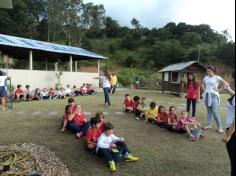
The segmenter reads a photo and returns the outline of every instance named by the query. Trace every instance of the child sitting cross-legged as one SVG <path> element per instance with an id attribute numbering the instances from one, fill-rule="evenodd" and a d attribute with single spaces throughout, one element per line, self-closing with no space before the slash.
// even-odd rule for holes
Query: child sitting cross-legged
<path id="1" fill-rule="evenodd" d="M 129 94 L 127 94 L 125 95 L 124 106 L 125 112 L 134 112 L 134 102 L 131 98 Z"/>
<path id="2" fill-rule="evenodd" d="M 90 123 L 91 127 L 89 129 L 86 134 L 86 149 L 90 150 L 91 151 L 95 151 L 97 146 L 98 139 L 100 136 L 102 132 L 101 132 L 99 128 L 100 126 L 101 121 L 100 118 L 96 117 L 92 117 L 94 118 L 91 118 Z"/>
<path id="3" fill-rule="evenodd" d="M 166 126 L 165 124 L 166 129 L 167 129 L 171 131 L 175 130 L 177 123 L 178 118 L 176 112 L 176 108 L 175 106 L 171 106 L 169 109 L 169 113 L 166 121 Z"/>
<path id="4" fill-rule="evenodd" d="M 166 108 L 163 106 L 159 106 L 157 118 L 157 122 L 156 122 L 159 127 L 164 128 L 167 120 L 168 118 L 168 114 L 166 112 Z"/>
<path id="5" fill-rule="evenodd" d="M 108 164 L 109 164 L 110 170 L 111 171 L 115 171 L 116 169 L 115 156 L 114 158 L 113 152 L 115 152 L 118 150 L 120 150 L 123 158 L 124 158 L 125 161 L 137 161 L 138 159 L 138 158 L 130 154 L 127 144 L 125 143 L 123 138 L 120 138 L 114 135 L 113 132 L 113 126 L 111 123 L 107 122 L 104 126 L 104 133 L 102 133 L 98 140 L 97 147 L 96 151 L 98 155 L 104 157 Z"/>
<path id="6" fill-rule="evenodd" d="M 150 104 L 150 108 L 147 110 L 146 115 L 146 122 L 149 122 L 147 121 L 154 123 L 156 122 L 156 118 L 158 114 L 158 107 L 155 102 L 151 102 Z"/>
<path id="7" fill-rule="evenodd" d="M 141 100 L 140 104 L 138 104 L 137 109 L 136 107 L 135 114 L 136 120 L 140 120 L 140 118 L 145 118 L 145 115 L 148 108 L 148 105 L 146 103 L 147 98 L 146 97 L 142 97 Z"/>
<path id="8" fill-rule="evenodd" d="M 191 132 L 192 129 L 199 129 L 201 128 L 201 124 L 193 118 L 190 118 L 187 111 L 182 111 L 181 114 L 181 116 L 179 120 L 178 119 L 178 124 L 176 126 L 176 130 L 180 130 L 182 129 L 186 131 L 188 133 L 189 137 L 190 140 L 193 141 L 195 140 L 195 138 L 193 134 Z"/>

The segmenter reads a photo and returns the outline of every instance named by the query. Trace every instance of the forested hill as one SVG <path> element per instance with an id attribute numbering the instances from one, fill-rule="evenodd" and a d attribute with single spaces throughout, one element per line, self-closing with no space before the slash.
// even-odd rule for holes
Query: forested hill
<path id="1" fill-rule="evenodd" d="M 229 67 L 234 67 L 235 63 L 235 43 L 231 41 L 227 30 L 217 33 L 208 24 L 194 25 L 183 23 L 176 24 L 171 22 L 160 28 L 149 29 L 144 26 L 136 19 L 131 19 L 131 27 L 121 27 L 118 22 L 109 17 L 105 16 L 105 10 L 103 5 L 95 5 L 91 3 L 84 4 L 82 0 L 13 0 L 14 6 L 14 10 L 8 10 L 0 9 L 0 33 L 5 34 L 41 40 L 81 47 L 97 52 L 110 58 L 110 61 L 106 64 L 122 67 L 137 68 L 144 68 L 147 70 L 157 70 L 169 64 L 183 61 L 196 60 L 200 49 L 200 56 L 201 62 L 213 64 L 223 64 Z"/>

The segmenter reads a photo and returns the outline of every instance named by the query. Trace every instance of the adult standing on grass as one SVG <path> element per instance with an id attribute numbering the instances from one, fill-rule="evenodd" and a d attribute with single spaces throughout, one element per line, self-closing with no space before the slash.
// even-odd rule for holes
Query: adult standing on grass
<path id="1" fill-rule="evenodd" d="M 111 87 L 111 83 L 109 82 L 111 82 L 111 78 L 107 70 L 106 71 L 105 69 L 104 74 L 103 76 L 99 76 L 102 78 L 102 82 L 104 94 L 105 100 L 105 105 L 111 107 L 110 96 Z"/>
<path id="2" fill-rule="evenodd" d="M 187 97 L 186 95 L 187 101 L 187 111 L 189 114 L 191 107 L 192 104 L 192 117 L 195 118 L 196 116 L 196 108 L 197 102 L 200 97 L 200 86 L 197 80 L 196 79 L 195 75 L 192 73 L 188 73 L 187 88 Z"/>
<path id="3" fill-rule="evenodd" d="M 9 77 L 5 76 L 5 75 L 0 69 L 0 97 L 1 105 L 0 103 L 1 107 L 0 105 L 0 111 L 3 110 L 5 110 L 5 107 L 7 95 L 7 79 L 11 79 Z"/>
<path id="4" fill-rule="evenodd" d="M 230 160 L 231 164 L 231 176 L 235 176 L 236 175 L 235 170 L 235 146 L 236 148 L 235 143 L 235 91 L 230 88 L 230 86 L 228 86 L 227 89 L 229 93 L 231 96 L 232 97 L 228 99 L 227 106 L 228 112 L 227 110 L 226 124 L 226 128 L 227 132 L 224 138 L 223 137 L 223 142 L 227 144 L 226 145 Z M 234 80 L 234 85 L 235 83 L 235 70 L 232 75 L 232 76 Z"/>
<path id="5" fill-rule="evenodd" d="M 213 116 L 217 124 L 218 130 L 217 130 L 221 135 L 224 131 L 222 127 L 221 118 L 218 110 L 220 103 L 220 97 L 219 90 L 218 88 L 221 83 L 224 89 L 225 88 L 229 85 L 224 79 L 219 76 L 215 75 L 215 69 L 212 67 L 208 67 L 207 70 L 207 76 L 203 79 L 203 83 L 202 87 L 204 91 L 204 96 L 203 94 L 205 104 L 207 109 L 207 113 L 208 125 L 205 127 L 203 128 L 206 130 L 211 129 L 212 118 Z"/>
<path id="6" fill-rule="evenodd" d="M 115 94 L 118 84 L 118 80 L 117 76 L 115 72 L 112 72 L 111 77 L 111 94 Z"/>

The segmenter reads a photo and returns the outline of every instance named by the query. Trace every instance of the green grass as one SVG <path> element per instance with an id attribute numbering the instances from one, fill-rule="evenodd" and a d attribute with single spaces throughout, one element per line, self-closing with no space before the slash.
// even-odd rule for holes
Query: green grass
<path id="1" fill-rule="evenodd" d="M 222 136 L 217 134 L 214 130 L 207 132 L 207 139 L 202 141 L 190 142 L 185 135 L 174 134 L 159 128 L 151 124 L 147 124 L 143 121 L 135 121 L 130 115 L 120 116 L 114 113 L 118 111 L 122 111 L 122 97 L 126 92 L 120 91 L 117 96 L 112 97 L 113 107 L 111 110 L 104 107 L 102 95 L 76 98 L 77 102 L 81 104 L 84 110 L 89 112 L 104 111 L 108 112 L 107 120 L 112 122 L 115 127 L 115 134 L 125 138 L 132 152 L 141 159 L 136 163 L 121 163 L 117 165 L 118 171 L 111 175 L 118 176 L 214 176 L 218 175 L 222 176 L 226 176 L 230 175 L 230 166 L 228 157 L 225 146 L 221 141 Z M 66 100 L 58 100 L 54 101 L 32 102 L 14 104 L 14 109 L 11 111 L 0 112 L 0 144 L 25 143 L 33 143 L 45 146 L 57 154 L 68 167 L 73 176 L 83 175 L 86 176 L 106 176 L 110 175 L 109 171 L 105 163 L 100 159 L 85 151 L 83 139 L 78 142 L 72 134 L 68 132 L 64 133 L 60 132 L 59 128 L 66 103 Z M 161 94 L 160 92 L 132 91 L 131 94 L 149 97 L 149 101 L 154 99 L 159 105 L 163 103 L 167 108 L 172 101 L 178 106 L 186 101 L 168 94 Z M 204 105 L 198 104 L 198 116 L 201 123 L 205 124 L 206 120 L 206 111 Z M 49 111 L 54 111 L 58 112 L 58 116 L 48 116 Z M 222 107 L 225 107 L 224 103 L 226 100 L 227 96 L 222 96 Z M 40 111 L 43 113 L 35 116 L 31 113 Z M 25 115 L 15 115 L 21 111 L 25 111 Z M 225 111 L 221 111 L 222 117 L 225 117 Z"/>

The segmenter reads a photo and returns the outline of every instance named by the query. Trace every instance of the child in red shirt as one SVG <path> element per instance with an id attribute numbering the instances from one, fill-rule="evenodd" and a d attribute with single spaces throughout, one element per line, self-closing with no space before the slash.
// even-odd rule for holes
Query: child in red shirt
<path id="1" fill-rule="evenodd" d="M 24 91 L 22 89 L 22 85 L 17 85 L 17 88 L 15 92 L 15 100 L 16 98 L 17 102 L 21 102 L 19 101 L 23 99 L 25 100 L 26 99 Z"/>
<path id="2" fill-rule="evenodd" d="M 104 132 L 104 125 L 106 122 L 104 114 L 101 112 L 97 112 L 95 116 L 95 117 L 99 118 L 101 122 L 100 123 L 100 127 L 99 128 L 101 132 Z"/>
<path id="3" fill-rule="evenodd" d="M 125 95 L 124 106 L 125 112 L 134 112 L 134 101 L 132 100 L 131 99 L 130 95 L 128 94 Z"/>
<path id="4" fill-rule="evenodd" d="M 73 119 L 73 120 L 77 127 L 76 128 L 77 133 L 77 137 L 80 138 L 83 136 L 86 136 L 86 134 L 90 126 L 90 122 L 87 121 L 86 117 L 82 112 L 81 106 L 79 105 L 77 105 L 77 109 L 76 109 L 75 113 L 70 116 L 69 115 L 69 120 L 72 119 Z M 73 112 L 73 109 L 72 110 Z"/>
<path id="5" fill-rule="evenodd" d="M 140 99 L 142 99 L 138 96 L 134 96 L 133 101 L 134 101 L 133 108 L 134 112 L 135 112 L 137 108 L 140 103 Z"/>
<path id="6" fill-rule="evenodd" d="M 176 108 L 175 106 L 171 106 L 169 109 L 169 113 L 167 118 L 165 127 L 170 130 L 174 130 L 177 124 L 177 120 L 178 120 L 176 112 Z"/>
<path id="7" fill-rule="evenodd" d="M 89 151 L 94 151 L 96 149 L 97 145 L 98 139 L 102 133 L 99 128 L 100 126 L 101 121 L 100 118 L 96 117 L 92 117 L 94 118 L 91 118 L 90 123 L 91 127 L 89 129 L 86 134 L 86 149 L 91 150 Z"/>
<path id="8" fill-rule="evenodd" d="M 157 121 L 158 122 L 156 122 L 159 127 L 164 128 L 167 120 L 168 118 L 168 114 L 166 112 L 166 108 L 164 106 L 160 106 L 158 110 Z"/>
<path id="9" fill-rule="evenodd" d="M 55 93 L 54 89 L 52 88 L 51 88 L 48 93 L 49 99 L 51 100 L 56 98 L 57 96 Z"/>
<path id="10" fill-rule="evenodd" d="M 196 114 L 196 105 L 197 101 L 200 97 L 200 85 L 197 81 L 194 74 L 193 73 L 189 73 L 188 75 L 187 90 L 187 94 L 186 99 L 187 97 L 187 111 L 189 114 L 191 107 L 192 104 L 192 117 L 197 117 L 195 116 Z"/>

